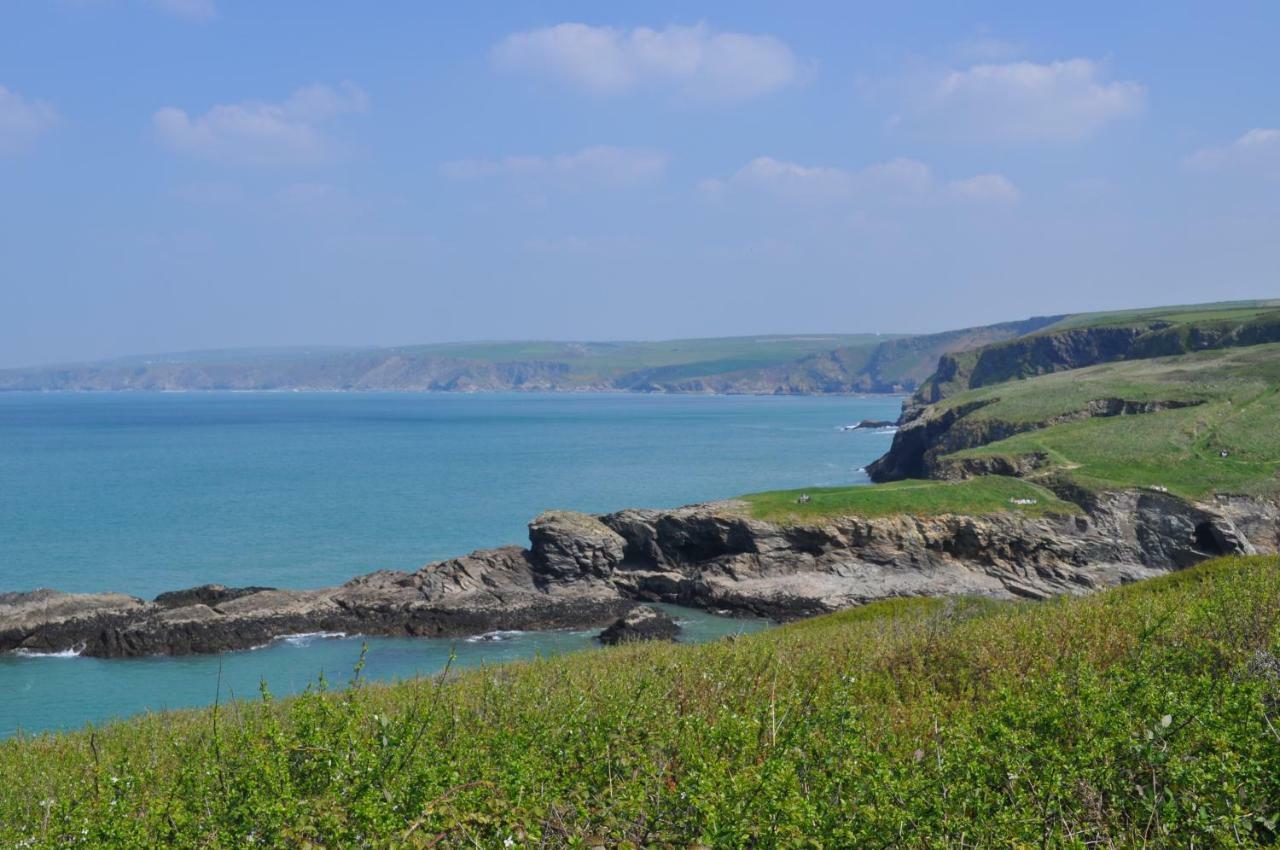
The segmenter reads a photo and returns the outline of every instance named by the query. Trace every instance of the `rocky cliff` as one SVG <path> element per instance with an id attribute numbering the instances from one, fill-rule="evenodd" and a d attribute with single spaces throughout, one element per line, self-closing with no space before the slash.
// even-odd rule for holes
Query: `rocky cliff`
<path id="1" fill-rule="evenodd" d="M 1273 502 L 1236 496 L 1195 504 L 1159 493 L 1125 492 L 1099 496 L 1078 515 L 1032 517 L 1012 512 L 983 516 L 834 517 L 815 524 L 782 525 L 751 518 L 742 502 L 723 502 L 671 510 L 628 510 L 601 516 L 562 512 L 545 513 L 530 524 L 530 546 L 484 550 L 408 572 L 379 571 L 338 586 L 307 591 L 209 586 L 165 594 L 150 601 L 120 594 L 69 594 L 48 590 L 0 595 L 0 651 L 75 652 L 102 657 L 211 652 L 252 647 L 284 635 L 321 631 L 389 635 L 449 636 L 496 630 L 599 626 L 611 622 L 641 601 L 665 601 L 720 611 L 757 614 L 783 620 L 819 614 L 890 596 L 976 594 L 1004 598 L 1042 598 L 1140 579 L 1228 552 L 1277 552 L 1280 511 Z"/>
<path id="2" fill-rule="evenodd" d="M 1109 397 L 1089 401 L 1076 410 L 1040 420 L 1008 421 L 996 418 L 974 417 L 970 415 L 998 401 L 994 398 L 947 406 L 916 408 L 905 413 L 888 452 L 867 466 L 867 473 L 874 483 L 914 478 L 952 479 L 984 474 L 997 474 L 1023 477 L 1035 467 L 1038 459 L 1033 456 L 1012 460 L 1004 458 L 950 460 L 946 455 L 1004 440 L 1017 434 L 1090 418 L 1146 414 L 1199 405 L 1201 400 L 1131 400 Z M 1021 463 L 1024 467 L 1012 468 L 1000 464 Z"/>
<path id="3" fill-rule="evenodd" d="M 1223 320 L 1196 322 L 1149 321 L 1128 325 L 1106 325 L 1043 331 L 957 353 L 945 353 L 940 357 L 933 375 L 921 383 L 907 410 L 934 403 L 962 391 L 1033 376 L 1123 360 L 1147 359 L 1199 351 L 1249 346 L 1280 341 L 1280 312 L 1270 312 L 1247 320 Z"/>

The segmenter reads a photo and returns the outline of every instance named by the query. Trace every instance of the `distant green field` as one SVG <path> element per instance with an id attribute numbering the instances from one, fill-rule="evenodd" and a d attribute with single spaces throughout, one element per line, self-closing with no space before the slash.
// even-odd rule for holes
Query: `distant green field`
<path id="1" fill-rule="evenodd" d="M 611 342 L 525 342 L 461 343 L 412 346 L 394 350 L 408 354 L 483 360 L 496 362 L 540 360 L 568 362 L 574 372 L 590 378 L 611 378 L 636 370 L 680 367 L 680 377 L 701 376 L 776 365 L 842 347 L 868 348 L 898 336 L 873 334 L 830 334 L 826 335 L 780 335 L 651 341 Z"/>
<path id="2" fill-rule="evenodd" d="M 750 506 L 752 517 L 779 522 L 803 522 L 844 515 L 875 516 L 909 513 L 917 515 L 962 514 L 976 515 L 1011 512 L 1039 515 L 1049 513 L 1070 514 L 1080 512 L 1078 507 L 1055 497 L 1053 493 L 1036 484 L 1019 479 L 1000 476 L 987 476 L 958 482 L 921 480 L 912 480 L 869 486 L 831 487 L 765 492 L 742 497 Z M 1035 500 L 1031 505 L 1014 504 L 1010 499 Z M 796 502 L 802 494 L 811 498 L 807 503 Z"/>
<path id="3" fill-rule="evenodd" d="M 1210 321 L 1246 321 L 1280 309 L 1280 299 L 1222 302 L 1117 311 L 1073 314 L 1043 329 L 1045 333 L 1072 328 L 1138 325 L 1154 322 L 1166 322 L 1181 324 Z"/>

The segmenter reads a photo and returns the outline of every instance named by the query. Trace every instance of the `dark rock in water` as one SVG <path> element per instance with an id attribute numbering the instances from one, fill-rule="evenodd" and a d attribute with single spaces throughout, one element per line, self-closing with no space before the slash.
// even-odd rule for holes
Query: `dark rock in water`
<path id="1" fill-rule="evenodd" d="M 274 590 L 276 588 L 255 586 L 239 588 L 229 588 L 219 584 L 208 584 L 183 590 L 162 593 L 155 598 L 154 603 L 163 608 L 180 608 L 196 604 L 214 606 L 244 596 L 264 591 Z"/>
<path id="2" fill-rule="evenodd" d="M 673 640 L 680 631 L 679 625 L 667 614 L 647 605 L 639 605 L 614 622 L 598 636 L 598 640 L 605 645 L 615 645 L 637 641 L 662 640 Z"/>
<path id="3" fill-rule="evenodd" d="M 855 430 L 888 428 L 895 427 L 897 423 L 895 421 L 885 420 L 863 419 L 854 426 Z"/>

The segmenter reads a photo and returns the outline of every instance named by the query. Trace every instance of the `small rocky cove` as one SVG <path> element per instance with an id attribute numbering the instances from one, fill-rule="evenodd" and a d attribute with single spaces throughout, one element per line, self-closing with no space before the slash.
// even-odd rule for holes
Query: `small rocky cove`
<path id="1" fill-rule="evenodd" d="M 0 651 L 72 652 L 99 657 L 207 653 L 256 647 L 282 635 L 319 632 L 432 637 L 472 635 L 498 630 L 610 627 L 606 641 L 672 636 L 666 622 L 635 608 L 645 602 L 664 602 L 785 621 L 825 613 L 887 597 L 960 594 L 1033 599 L 1089 591 L 1182 568 L 1220 554 L 1277 551 L 1280 508 L 1273 501 L 1227 496 L 1196 504 L 1152 491 L 1123 491 L 1091 499 L 1081 514 L 1034 517 L 1011 511 L 992 515 L 834 517 L 809 524 L 778 524 L 751 518 L 745 504 L 730 500 L 669 510 L 625 510 L 603 516 L 552 510 L 529 523 L 529 546 L 488 549 L 428 565 L 414 572 L 376 571 L 333 587 L 304 590 L 209 585 L 159 595 L 150 601 L 119 593 L 73 594 L 49 590 L 0 594 Z"/>

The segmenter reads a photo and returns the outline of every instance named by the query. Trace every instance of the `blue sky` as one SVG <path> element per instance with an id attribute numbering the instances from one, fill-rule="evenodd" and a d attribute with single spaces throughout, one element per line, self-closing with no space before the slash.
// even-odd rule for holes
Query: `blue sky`
<path id="1" fill-rule="evenodd" d="M 1054 312 L 1280 295 L 1280 53 L 1280 4 L 944 3 L 463 3 L 203 0 L 8 0 L 0 6 L 0 366 L 147 352 L 251 345 L 388 344 L 471 339 L 551 338 L 604 339 L 834 331 L 927 331 Z"/>

